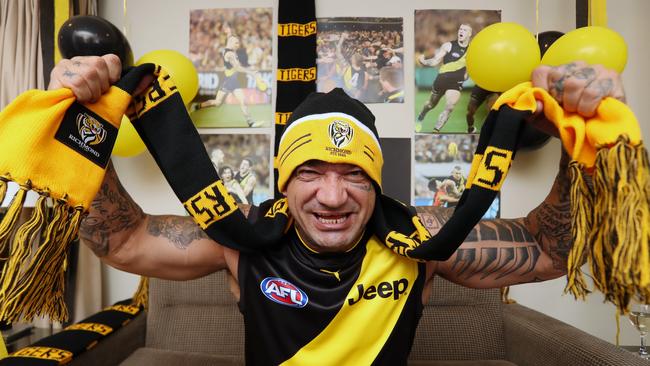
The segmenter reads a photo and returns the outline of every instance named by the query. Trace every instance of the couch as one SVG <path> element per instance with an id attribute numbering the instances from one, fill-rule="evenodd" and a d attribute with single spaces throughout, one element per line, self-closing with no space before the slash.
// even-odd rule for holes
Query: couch
<path id="1" fill-rule="evenodd" d="M 499 289 L 483 290 L 468 289 L 441 279 L 435 279 L 431 299 L 425 307 L 409 360 L 409 365 L 462 366 L 470 365 L 487 366 L 513 365 L 546 366 L 554 365 L 589 366 L 605 365 L 618 366 L 650 365 L 650 361 L 642 360 L 633 353 L 599 339 L 562 322 L 518 304 L 502 304 Z M 150 300 L 149 308 L 116 332 L 108 336 L 91 349 L 74 358 L 71 365 L 161 365 L 193 366 L 198 365 L 243 365 L 243 321 L 229 288 L 229 276 L 223 271 L 192 281 L 180 282 L 151 279 L 149 292 Z"/>

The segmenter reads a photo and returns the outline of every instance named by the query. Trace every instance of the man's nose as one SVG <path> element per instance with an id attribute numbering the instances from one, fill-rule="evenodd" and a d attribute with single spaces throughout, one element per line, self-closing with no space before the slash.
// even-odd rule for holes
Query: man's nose
<path id="1" fill-rule="evenodd" d="M 337 176 L 326 175 L 322 180 L 321 184 L 318 190 L 316 198 L 321 204 L 331 208 L 341 207 L 347 200 L 347 190 L 345 182 Z"/>

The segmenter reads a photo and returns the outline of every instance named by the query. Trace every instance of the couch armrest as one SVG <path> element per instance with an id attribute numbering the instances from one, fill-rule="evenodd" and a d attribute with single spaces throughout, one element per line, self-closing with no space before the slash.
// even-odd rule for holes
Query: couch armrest
<path id="1" fill-rule="evenodd" d="M 139 348 L 145 346 L 146 324 L 146 312 L 142 311 L 128 323 L 113 333 L 102 339 L 93 347 L 73 359 L 69 365 L 73 366 L 82 365 L 107 366 L 119 365 L 123 361 Z"/>
<path id="2" fill-rule="evenodd" d="M 506 353 L 508 360 L 520 365 L 541 366 L 557 365 L 578 366 L 635 366 L 650 365 L 649 361 L 643 360 L 632 353 L 589 334 L 565 323 L 519 304 L 504 305 L 504 325 L 506 345 Z"/>

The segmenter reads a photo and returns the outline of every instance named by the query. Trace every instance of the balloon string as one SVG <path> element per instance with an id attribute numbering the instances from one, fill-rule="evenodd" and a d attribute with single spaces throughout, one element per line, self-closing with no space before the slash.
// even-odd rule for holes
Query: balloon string
<path id="1" fill-rule="evenodd" d="M 124 35 L 128 40 L 127 27 L 127 0 L 123 0 L 123 31 Z"/>
<path id="2" fill-rule="evenodd" d="M 536 0 L 535 15 L 536 19 L 535 24 L 535 38 L 538 39 L 539 39 L 539 0 Z"/>

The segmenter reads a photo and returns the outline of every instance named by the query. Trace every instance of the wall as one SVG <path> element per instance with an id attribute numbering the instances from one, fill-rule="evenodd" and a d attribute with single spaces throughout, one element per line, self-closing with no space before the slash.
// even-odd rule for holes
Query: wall
<path id="1" fill-rule="evenodd" d="M 403 128 L 395 121 L 413 121 L 413 54 L 413 18 L 415 9 L 502 9 L 502 21 L 514 21 L 526 26 L 531 32 L 554 30 L 566 32 L 575 27 L 575 8 L 572 2 L 560 0 L 540 1 L 539 23 L 536 28 L 535 0 L 494 0 L 490 1 L 470 0 L 413 0 L 404 2 L 371 1 L 317 0 L 317 17 L 355 16 L 404 17 L 405 65 L 406 102 L 402 105 L 374 104 L 369 106 L 376 116 L 380 135 L 387 137 L 411 137 L 411 129 Z M 227 1 L 223 0 L 191 0 L 185 1 L 140 0 L 127 2 L 125 19 L 121 1 L 101 1 L 99 14 L 125 30 L 136 58 L 149 51 L 159 49 L 173 49 L 186 53 L 188 48 L 189 30 L 189 10 L 199 8 L 244 7 L 277 7 L 277 1 L 267 0 Z M 512 297 L 520 303 L 555 317 L 608 341 L 613 342 L 616 333 L 615 310 L 613 306 L 602 303 L 602 296 L 593 293 L 586 302 L 578 302 L 563 293 L 565 282 L 564 278 L 543 283 L 520 285 L 511 288 Z M 623 0 L 609 3 L 609 26 L 623 35 L 629 47 L 628 65 L 623 75 L 629 103 L 641 121 L 645 141 L 650 141 L 650 103 L 645 102 L 644 86 L 650 85 L 650 79 L 642 62 L 650 58 L 649 45 L 636 35 L 647 33 L 648 27 L 644 22 L 650 11 L 650 2 L 643 0 Z M 559 141 L 553 141 L 540 150 L 519 154 L 503 190 L 502 214 L 505 218 L 523 216 L 544 198 L 554 178 L 560 149 Z M 182 209 L 147 152 L 137 157 L 126 159 L 114 158 L 115 165 L 125 187 L 146 212 L 156 214 L 183 213 Z M 106 268 L 106 298 L 108 303 L 130 297 L 137 285 L 137 276 Z M 637 332 L 622 318 L 621 325 L 621 344 L 636 344 L 638 340 Z"/>

